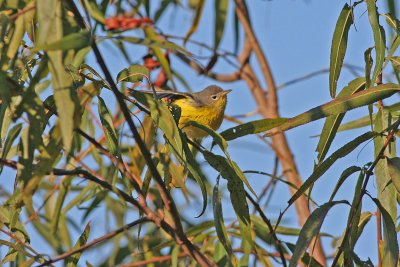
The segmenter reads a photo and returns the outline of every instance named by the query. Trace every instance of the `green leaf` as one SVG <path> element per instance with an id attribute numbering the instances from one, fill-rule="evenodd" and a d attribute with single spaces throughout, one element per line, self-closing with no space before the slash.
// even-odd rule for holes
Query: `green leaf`
<path id="1" fill-rule="evenodd" d="M 214 50 L 217 50 L 218 47 L 224 32 L 225 25 L 228 7 L 229 1 L 227 0 L 214 0 L 214 14 L 215 20 L 214 41 Z"/>
<path id="2" fill-rule="evenodd" d="M 174 89 L 175 88 L 176 90 L 176 86 L 174 82 L 171 69 L 169 60 L 162 50 L 161 48 L 156 47 L 152 47 L 153 52 L 161 66 L 165 73 L 168 79 L 172 84 Z M 145 27 L 144 31 L 146 35 L 150 40 L 158 42 L 160 38 L 160 36 L 158 36 L 153 27 Z"/>
<path id="3" fill-rule="evenodd" d="M 262 132 L 272 129 L 280 125 L 281 125 L 289 119 L 282 118 L 278 118 L 276 119 L 265 119 L 257 120 L 242 124 L 228 129 L 222 132 L 221 135 L 227 141 L 235 139 L 246 135 L 259 133 Z"/>
<path id="4" fill-rule="evenodd" d="M 223 157 L 212 153 L 207 151 L 202 151 L 205 158 L 210 164 L 213 168 L 220 172 L 221 176 L 228 181 L 228 190 L 230 194 L 231 201 L 240 225 L 241 233 L 242 237 L 252 244 L 250 221 L 249 209 L 246 198 L 246 193 L 241 175 L 238 171 L 238 166 L 232 166 L 230 161 Z"/>
<path id="5" fill-rule="evenodd" d="M 192 23 L 191 27 L 187 33 L 184 39 L 184 44 L 186 44 L 186 43 L 194 32 L 196 32 L 197 29 L 199 24 L 203 9 L 205 2 L 205 0 L 199 0 L 196 6 L 196 11 L 195 16 Z"/>
<path id="6" fill-rule="evenodd" d="M 185 125 L 196 127 L 204 131 L 213 138 L 213 142 L 217 144 L 226 155 L 228 156 L 227 152 L 226 152 L 228 144 L 227 143 L 225 139 L 219 134 L 211 128 L 205 125 L 199 123 L 195 121 L 190 121 Z"/>
<path id="7" fill-rule="evenodd" d="M 351 24 L 352 26 L 353 20 L 352 8 L 346 3 L 343 8 L 340 14 L 336 24 L 334 33 L 332 41 L 330 59 L 330 67 L 329 84 L 331 97 L 335 98 L 336 94 L 337 82 L 342 68 L 343 62 L 345 56 L 347 45 L 348 35 Z"/>
<path id="8" fill-rule="evenodd" d="M 356 166 L 352 166 L 350 167 L 349 167 L 343 171 L 334 189 L 329 200 L 329 201 L 333 201 L 334 198 L 337 192 L 341 186 L 349 176 L 350 176 L 356 172 L 363 170 L 360 167 Z"/>
<path id="9" fill-rule="evenodd" d="M 380 160 L 377 164 L 374 171 L 379 201 L 383 205 L 387 212 L 391 215 L 393 220 L 395 221 L 397 217 L 396 196 L 396 189 L 392 183 L 390 183 L 391 177 L 389 172 L 388 161 L 384 160 Z M 374 129 L 378 132 L 382 132 L 385 130 L 394 122 L 389 112 L 387 117 L 386 115 L 386 111 L 379 110 L 375 118 Z M 387 138 L 384 134 L 374 138 L 374 156 L 377 157 L 385 143 Z M 386 157 L 392 158 L 396 157 L 396 146 L 395 142 L 391 142 L 385 152 Z"/>
<path id="10" fill-rule="evenodd" d="M 323 127 L 317 148 L 318 156 L 318 162 L 321 162 L 325 157 L 331 145 L 336 134 L 337 130 L 341 123 L 345 113 L 339 114 L 327 117 Z M 347 85 L 338 95 L 338 97 L 342 97 L 351 95 L 363 89 L 365 85 L 365 78 L 356 78 Z"/>
<path id="11" fill-rule="evenodd" d="M 312 212 L 312 213 L 302 228 L 298 239 L 291 259 L 288 267 L 293 267 L 297 266 L 298 261 L 299 261 L 308 247 L 311 241 L 319 232 L 323 222 L 329 210 L 335 205 L 349 203 L 346 201 L 336 201 L 330 202 L 324 204 Z"/>
<path id="12" fill-rule="evenodd" d="M 107 144 L 110 151 L 114 156 L 120 156 L 120 152 L 119 147 L 117 134 L 114 128 L 114 124 L 112 118 L 112 117 L 104 101 L 99 95 L 98 97 L 98 111 L 103 130 L 104 134 L 106 138 Z"/>
<path id="13" fill-rule="evenodd" d="M 391 180 L 391 181 L 395 187 L 398 193 L 400 193 L 400 158 L 396 157 L 392 158 L 386 158 L 387 162 L 388 170 Z"/>
<path id="14" fill-rule="evenodd" d="M 147 46 L 151 48 L 161 48 L 175 51 L 180 52 L 185 55 L 190 57 L 194 55 L 193 54 L 184 48 L 172 42 L 168 41 L 155 40 L 153 39 L 147 38 L 145 39 L 136 37 L 126 36 L 120 36 L 116 37 L 113 37 L 119 40 L 135 44 Z"/>
<path id="15" fill-rule="evenodd" d="M 91 34 L 88 30 L 84 30 L 76 33 L 72 33 L 66 36 L 65 36 L 58 40 L 55 40 L 45 44 L 41 44 L 36 46 L 32 49 L 33 54 L 34 53 L 41 50 L 46 51 L 52 51 L 59 50 L 64 51 L 72 49 L 81 49 L 90 46 L 91 38 Z"/>
<path id="16" fill-rule="evenodd" d="M 380 210 L 383 219 L 384 229 L 385 229 L 384 234 L 384 252 L 382 262 L 382 266 L 389 267 L 396 267 L 399 259 L 399 244 L 397 238 L 397 234 L 395 224 L 391 216 L 387 210 L 383 206 L 379 200 L 375 198 L 371 198 L 375 203 Z"/>
<path id="17" fill-rule="evenodd" d="M 123 82 L 122 81 L 135 83 L 143 80 L 143 77 L 149 77 L 149 72 L 147 68 L 145 66 L 141 65 L 132 65 L 128 68 L 126 68 L 119 72 L 117 76 L 117 83 Z"/>
<path id="18" fill-rule="evenodd" d="M 85 0 L 87 10 L 93 19 L 102 24 L 105 24 L 105 18 L 103 12 L 99 9 L 99 5 L 95 2 L 97 1 L 91 0 L 92 1 Z"/>
<path id="19" fill-rule="evenodd" d="M 385 57 L 385 51 L 386 47 L 385 42 L 385 36 L 383 27 L 379 23 L 379 19 L 376 5 L 375 0 L 366 0 L 368 12 L 368 16 L 373 33 L 375 45 L 375 50 L 376 54 L 375 59 L 375 65 L 371 81 L 373 85 L 376 81 L 378 76 L 381 73 L 383 64 Z"/>
<path id="20" fill-rule="evenodd" d="M 20 123 L 18 124 L 17 124 L 8 132 L 7 137 L 4 143 L 4 147 L 2 147 L 2 153 L 1 157 L 2 159 L 6 159 L 7 157 L 7 155 L 10 150 L 12 145 L 20 133 L 22 128 L 22 124 Z M 2 167 L 1 165 L 0 168 L 0 172 L 1 174 Z"/>
<path id="21" fill-rule="evenodd" d="M 400 44 L 400 35 L 397 35 L 393 41 L 388 53 L 387 58 L 386 56 L 385 62 L 383 68 L 385 68 L 389 62 L 393 57 L 393 55 L 396 51 L 398 48 Z"/>
<path id="22" fill-rule="evenodd" d="M 339 97 L 323 105 L 319 106 L 292 118 L 288 119 L 279 118 L 277 119 L 264 119 L 250 122 L 225 130 L 221 134 L 227 141 L 232 140 L 245 135 L 259 133 L 273 129 L 273 131 L 266 135 L 271 135 L 291 129 L 296 127 L 328 116 L 335 115 L 363 106 L 370 104 L 382 99 L 389 97 L 399 90 L 400 92 L 400 86 L 396 84 L 382 84 L 362 91 L 346 97 Z"/>
<path id="23" fill-rule="evenodd" d="M 368 89 L 371 85 L 371 71 L 373 63 L 373 60 L 371 55 L 372 51 L 373 48 L 368 48 L 364 53 L 365 68 L 365 72 L 366 86 Z"/>
<path id="24" fill-rule="evenodd" d="M 85 228 L 81 235 L 75 244 L 73 248 L 74 249 L 81 247 L 86 244 L 89 237 L 90 231 L 90 224 L 88 223 Z M 66 259 L 66 267 L 72 267 L 77 266 L 79 260 L 81 255 L 82 255 L 82 252 L 74 254 Z"/>
<path id="25" fill-rule="evenodd" d="M 369 140 L 378 135 L 378 133 L 372 132 L 367 132 L 344 145 L 344 146 L 340 148 L 336 151 L 329 157 L 314 169 L 313 173 L 310 176 L 301 186 L 290 199 L 288 202 L 289 207 L 291 205 L 308 189 L 332 166 L 338 159 L 343 157 L 347 155 L 361 144 Z"/>
<path id="26" fill-rule="evenodd" d="M 221 195 L 219 191 L 219 176 L 217 179 L 216 185 L 214 186 L 213 193 L 213 200 L 212 198 L 213 205 L 214 221 L 217 234 L 219 240 L 223 246 L 230 259 L 234 258 L 232 248 L 226 229 L 224 222 L 222 206 L 221 201 Z"/>

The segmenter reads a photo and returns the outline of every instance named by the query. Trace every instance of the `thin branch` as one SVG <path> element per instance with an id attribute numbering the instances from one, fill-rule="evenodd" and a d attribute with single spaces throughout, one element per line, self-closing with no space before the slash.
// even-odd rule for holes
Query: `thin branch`
<path id="1" fill-rule="evenodd" d="M 260 215 L 262 219 L 267 225 L 272 236 L 274 240 L 275 245 L 279 253 L 283 266 L 286 267 L 287 265 L 284 255 L 283 245 L 276 235 L 276 234 L 272 225 L 270 221 L 266 216 L 263 211 L 260 207 L 258 203 L 252 198 L 250 194 L 246 192 L 246 196 L 250 201 L 256 209 Z"/>
<path id="2" fill-rule="evenodd" d="M 149 221 L 149 220 L 146 216 L 135 221 L 125 225 L 122 227 L 118 229 L 108 233 L 78 248 L 72 250 L 63 254 L 59 255 L 57 258 L 51 259 L 40 265 L 39 266 L 39 267 L 46 266 L 50 264 L 54 263 L 69 257 L 73 255 L 84 251 L 100 243 L 110 239 L 123 232 L 137 225 L 142 224 Z"/>
<path id="3" fill-rule="evenodd" d="M 364 180 L 361 193 L 354 207 L 354 210 L 358 210 L 362 202 L 362 199 L 365 194 L 368 194 L 366 189 L 370 178 L 373 174 L 373 171 L 380 160 L 384 158 L 384 153 L 388 146 L 392 141 L 400 125 L 400 116 L 397 121 L 393 124 L 392 129 L 386 138 L 385 142 L 375 159 L 366 172 L 366 176 Z M 332 263 L 332 267 L 336 265 L 342 253 L 344 248 L 344 244 L 347 242 L 350 235 L 350 231 L 354 222 L 355 217 L 355 213 L 349 214 L 349 222 L 348 224 L 337 253 Z"/>

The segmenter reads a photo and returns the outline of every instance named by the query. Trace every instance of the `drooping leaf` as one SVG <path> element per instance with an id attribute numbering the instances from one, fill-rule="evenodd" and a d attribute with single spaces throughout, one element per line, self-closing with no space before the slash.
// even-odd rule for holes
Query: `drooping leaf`
<path id="1" fill-rule="evenodd" d="M 200 0 L 198 1 L 197 1 L 195 17 L 194 18 L 191 26 L 184 39 L 184 44 L 188 41 L 192 34 L 197 30 L 200 20 L 203 11 L 204 3 L 205 5 L 205 0 Z"/>
<path id="2" fill-rule="evenodd" d="M 117 134 L 114 128 L 114 123 L 112 119 L 112 117 L 104 101 L 99 95 L 98 97 L 98 111 L 103 129 L 104 134 L 106 138 L 107 144 L 110 151 L 114 156 L 120 156 L 120 152 L 119 147 Z"/>
<path id="3" fill-rule="evenodd" d="M 219 241 L 220 241 L 229 257 L 231 258 L 233 257 L 233 253 L 231 244 L 226 229 L 224 222 L 222 206 L 221 201 L 221 195 L 219 191 L 219 178 L 217 178 L 217 182 L 215 186 L 214 185 L 213 196 L 213 208 L 215 227 Z"/>
<path id="4" fill-rule="evenodd" d="M 375 60 L 375 65 L 371 81 L 373 85 L 376 81 L 378 76 L 381 73 L 383 64 L 385 57 L 385 52 L 386 48 L 385 41 L 385 35 L 383 27 L 379 23 L 379 19 L 376 5 L 375 0 L 367 0 L 368 17 L 370 22 L 371 27 L 373 31 L 376 55 Z"/>
<path id="5" fill-rule="evenodd" d="M 228 7 L 229 1 L 227 0 L 214 0 L 215 5 L 214 8 L 215 25 L 214 30 L 214 50 L 217 50 L 218 47 L 224 32 L 225 25 Z"/>
<path id="6" fill-rule="evenodd" d="M 48 51 L 62 50 L 63 51 L 71 49 L 81 49 L 90 46 L 91 38 L 91 34 L 89 31 L 85 30 L 77 33 L 72 33 L 57 40 L 44 44 L 37 45 L 32 51 L 32 52 L 36 52 L 41 50 Z"/>
<path id="7" fill-rule="evenodd" d="M 382 262 L 382 266 L 389 267 L 394 267 L 398 266 L 399 254 L 399 244 L 397 238 L 397 234 L 395 224 L 391 216 L 387 210 L 383 206 L 379 200 L 373 197 L 372 199 L 380 210 L 383 220 L 384 230 L 385 228 L 384 235 L 384 252 Z"/>
<path id="8" fill-rule="evenodd" d="M 149 72 L 147 68 L 142 65 L 132 65 L 128 68 L 126 68 L 119 72 L 117 76 L 117 83 L 119 83 L 123 81 L 128 82 L 135 83 L 143 80 L 143 77 L 149 77 Z"/>
<path id="9" fill-rule="evenodd" d="M 294 250 L 292 257 L 289 264 L 289 267 L 295 267 L 303 255 L 309 245 L 311 241 L 319 232 L 323 222 L 328 212 L 334 205 L 348 203 L 347 201 L 336 201 L 330 202 L 324 204 L 312 212 L 312 213 L 302 228 Z"/>
<path id="10" fill-rule="evenodd" d="M 353 166 L 349 167 L 343 171 L 335 187 L 329 200 L 329 201 L 333 201 L 334 198 L 337 192 L 341 186 L 349 176 L 350 176 L 356 172 L 361 171 L 361 168 L 357 166 Z"/>
<path id="11" fill-rule="evenodd" d="M 184 48 L 172 42 L 163 40 L 156 40 L 147 38 L 145 39 L 136 37 L 128 36 L 118 36 L 117 39 L 123 41 L 134 44 L 137 44 L 147 46 L 151 48 L 160 48 L 167 49 L 179 52 L 185 55 L 190 57 L 194 55 L 193 54 Z"/>
<path id="12" fill-rule="evenodd" d="M 221 176 L 228 181 L 228 190 L 230 194 L 231 201 L 240 225 L 241 230 L 241 234 L 243 238 L 252 244 L 250 219 L 249 210 L 246 198 L 246 194 L 244 186 L 243 178 L 238 171 L 238 169 L 231 166 L 229 161 L 225 158 L 207 151 L 202 151 L 205 158 L 211 166 L 215 169 L 220 172 Z"/>
<path id="13" fill-rule="evenodd" d="M 330 146 L 332 143 L 338 129 L 345 114 L 346 113 L 342 113 L 336 115 L 327 117 L 326 121 L 325 121 L 317 147 L 318 157 L 318 162 L 321 162 L 325 157 L 328 151 Z M 338 97 L 342 97 L 350 95 L 362 90 L 365 84 L 365 78 L 356 78 L 347 85 L 338 95 Z"/>
<path id="14" fill-rule="evenodd" d="M 73 248 L 74 249 L 78 248 L 86 244 L 89 237 L 90 231 L 90 224 L 88 223 L 85 228 L 81 235 L 75 244 Z M 82 255 L 82 252 L 74 254 L 66 259 L 66 266 L 69 267 L 73 267 L 77 266 L 79 260 L 81 255 Z"/>
<path id="15" fill-rule="evenodd" d="M 337 83 L 342 67 L 346 51 L 348 35 L 351 24 L 352 26 L 353 20 L 352 8 L 346 3 L 342 9 L 342 10 L 337 21 L 332 41 L 330 59 L 330 64 L 329 85 L 331 97 L 335 99 Z"/>
<path id="16" fill-rule="evenodd" d="M 167 57 L 168 54 L 163 52 L 161 48 L 157 47 L 153 47 L 152 50 L 157 59 L 165 73 L 169 81 L 171 81 L 173 88 L 177 89 L 173 79 L 172 73 L 168 56 Z M 146 35 L 150 40 L 158 42 L 160 38 L 155 31 L 153 27 L 145 27 L 144 31 Z"/>
<path id="17" fill-rule="evenodd" d="M 388 170 L 391 180 L 391 181 L 395 187 L 398 193 L 400 193 L 400 158 L 396 157 L 392 158 L 386 158 L 387 162 Z"/>
<path id="18" fill-rule="evenodd" d="M 329 157 L 314 169 L 313 173 L 306 180 L 302 185 L 291 198 L 288 202 L 289 207 L 291 205 L 308 189 L 332 166 L 338 159 L 343 157 L 347 155 L 364 142 L 369 140 L 378 135 L 378 133 L 372 132 L 367 132 L 344 145 L 344 146 L 340 148 L 336 151 Z"/>

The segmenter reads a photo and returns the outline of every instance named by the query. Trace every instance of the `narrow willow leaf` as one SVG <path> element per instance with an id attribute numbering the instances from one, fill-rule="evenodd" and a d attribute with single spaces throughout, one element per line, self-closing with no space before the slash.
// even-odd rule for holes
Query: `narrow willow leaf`
<path id="1" fill-rule="evenodd" d="M 246 194 L 243 182 L 237 172 L 230 164 L 228 160 L 221 156 L 212 153 L 207 151 L 202 151 L 205 158 L 210 164 L 213 168 L 220 172 L 221 176 L 228 181 L 228 190 L 230 194 L 231 201 L 240 225 L 241 230 L 241 234 L 243 238 L 252 244 L 250 219 L 249 210 L 246 198 Z"/>
<path id="2" fill-rule="evenodd" d="M 135 44 L 147 46 L 151 48 L 161 48 L 176 51 L 190 57 L 194 55 L 193 54 L 184 48 L 172 42 L 168 41 L 138 38 L 139 37 L 123 36 L 114 37 L 116 38 L 116 39 L 130 43 Z"/>
<path id="3" fill-rule="evenodd" d="M 289 119 L 282 118 L 278 118 L 276 119 L 265 119 L 257 120 L 242 124 L 238 126 L 230 128 L 221 132 L 221 136 L 227 141 L 235 139 L 246 135 L 258 133 L 267 131 L 268 130 L 272 129 L 280 125 L 281 125 Z"/>
<path id="4" fill-rule="evenodd" d="M 233 257 L 233 253 L 231 244 L 226 229 L 224 222 L 222 206 L 221 201 L 221 195 L 219 191 L 219 178 L 217 178 L 217 181 L 215 187 L 214 185 L 213 193 L 213 197 L 212 201 L 213 203 L 213 207 L 214 219 L 215 227 L 219 241 L 220 241 L 229 257 L 231 258 Z"/>
<path id="5" fill-rule="evenodd" d="M 400 21 L 390 13 L 385 13 L 387 14 L 382 14 L 380 15 L 384 16 L 388 25 L 395 30 L 397 35 L 400 34 Z"/>
<path id="6" fill-rule="evenodd" d="M 349 30 L 353 22 L 352 8 L 346 3 L 343 8 L 340 14 L 336 24 L 334 33 L 332 41 L 330 59 L 330 67 L 329 84 L 331 97 L 335 98 L 336 94 L 337 82 L 342 68 L 343 62 L 345 55 L 347 46 L 347 42 Z"/>
<path id="7" fill-rule="evenodd" d="M 51 223 L 52 233 L 55 234 L 57 233 L 59 221 L 61 216 L 63 216 L 61 210 L 62 212 L 62 207 L 63 205 L 69 189 L 72 178 L 68 176 L 61 184 L 54 209 Z"/>
<path id="8" fill-rule="evenodd" d="M 141 65 L 132 65 L 128 68 L 126 68 L 120 71 L 117 76 L 117 83 L 119 83 L 123 81 L 128 82 L 135 83 L 143 80 L 143 77 L 149 77 L 149 71 L 145 66 Z"/>
<path id="9" fill-rule="evenodd" d="M 92 1 L 85 0 L 86 5 L 85 6 L 88 12 L 91 16 L 93 19 L 102 24 L 105 24 L 105 18 L 103 13 L 99 8 L 98 3 L 97 5 L 96 1 L 90 0 Z"/>
<path id="10" fill-rule="evenodd" d="M 368 48 L 364 53 L 365 68 L 365 72 L 366 86 L 368 89 L 371 85 L 371 71 L 373 64 L 373 60 L 371 55 L 372 51 L 373 48 Z"/>
<path id="11" fill-rule="evenodd" d="M 228 156 L 226 151 L 228 145 L 225 139 L 219 134 L 215 131 L 209 127 L 205 125 L 199 123 L 195 121 L 190 121 L 186 124 L 188 125 L 196 127 L 204 131 L 213 138 L 213 142 L 217 144 L 226 155 Z"/>
<path id="12" fill-rule="evenodd" d="M 390 61 L 392 59 L 394 54 L 398 48 L 400 44 L 400 35 L 397 35 L 393 41 L 391 46 L 388 52 L 388 54 L 385 60 L 385 62 L 383 68 L 385 68 Z"/>
<path id="13" fill-rule="evenodd" d="M 376 182 L 378 197 L 380 202 L 386 210 L 392 217 L 393 220 L 395 221 L 397 217 L 396 196 L 396 189 L 392 183 L 390 183 L 391 179 L 388 165 L 388 161 L 384 160 L 380 160 L 377 164 L 374 171 Z M 386 117 L 386 110 L 383 114 L 381 109 L 379 110 L 375 118 L 374 127 L 377 132 L 382 132 L 390 126 L 394 121 L 390 114 Z M 374 156 L 377 157 L 380 152 L 386 141 L 386 136 L 382 135 L 374 138 Z M 385 152 L 385 156 L 391 158 L 396 157 L 396 147 L 395 142 L 391 142 Z"/>
<path id="14" fill-rule="evenodd" d="M 174 89 L 175 88 L 176 90 L 176 86 L 174 82 L 171 69 L 169 60 L 162 50 L 162 49 L 157 47 L 153 47 L 153 52 L 165 73 L 168 79 L 172 84 Z M 146 37 L 147 37 L 152 41 L 159 41 L 160 38 L 155 31 L 153 27 L 145 27 L 144 32 L 145 30 Z"/>
<path id="15" fill-rule="evenodd" d="M 352 166 L 350 167 L 349 167 L 345 170 L 342 173 L 335 187 L 329 200 L 329 201 L 333 201 L 334 198 L 336 194 L 340 188 L 343 183 L 344 183 L 347 178 L 356 172 L 363 170 L 360 167 L 356 166 Z"/>
<path id="16" fill-rule="evenodd" d="M 370 118 L 368 115 L 361 118 L 345 123 L 339 126 L 338 131 L 339 132 L 351 130 L 360 128 L 365 127 L 370 125 Z M 373 114 L 372 117 L 373 120 L 375 118 L 375 114 Z"/>
<path id="17" fill-rule="evenodd" d="M 400 158 L 396 157 L 392 158 L 386 158 L 387 162 L 388 170 L 391 180 L 396 189 L 399 194 L 400 192 Z"/>
<path id="18" fill-rule="evenodd" d="M 301 258 L 301 263 L 302 261 L 303 265 L 310 267 L 323 267 L 323 265 L 322 265 L 312 257 L 311 258 L 308 252 L 304 252 L 304 254 Z M 292 253 L 295 249 L 296 246 L 294 244 L 287 242 L 285 242 L 286 245 Z"/>
<path id="19" fill-rule="evenodd" d="M 2 148 L 2 153 L 1 158 L 6 160 L 8 152 L 10 151 L 11 147 L 16 139 L 19 135 L 21 131 L 22 127 L 22 124 L 20 123 L 18 124 L 17 124 L 8 132 L 7 137 Z M 2 166 L 0 166 L 0 173 L 2 169 Z"/>
<path id="20" fill-rule="evenodd" d="M 63 51 L 59 50 L 54 51 L 49 51 L 48 54 L 50 63 L 48 65 L 52 78 L 52 84 L 54 97 L 59 118 L 62 123 L 59 123 L 63 140 L 64 148 L 68 154 L 72 144 L 74 128 L 79 124 L 80 113 L 79 104 L 76 93 L 72 86 L 73 82 L 71 77 L 64 67 L 63 55 Z M 58 41 L 63 38 L 63 20 L 62 1 L 42 0 L 37 2 L 38 22 L 41 26 L 41 30 L 38 33 L 37 45 L 42 45 Z"/>
<path id="21" fill-rule="evenodd" d="M 112 117 L 104 101 L 99 95 L 98 97 L 98 111 L 103 130 L 107 143 L 109 149 L 111 153 L 115 156 L 120 156 L 120 153 L 117 134 L 114 128 L 114 124 L 112 118 Z"/>
<path id="22" fill-rule="evenodd" d="M 198 27 L 203 10 L 204 4 L 205 4 L 205 0 L 199 0 L 197 3 L 196 7 L 196 11 L 195 16 L 192 23 L 191 27 L 187 33 L 184 39 L 184 44 L 186 44 L 186 43 L 194 32 L 196 32 L 196 31 Z"/>
<path id="23" fill-rule="evenodd" d="M 214 50 L 217 50 L 218 47 L 224 32 L 225 25 L 228 7 L 229 1 L 227 0 L 214 0 L 214 11 L 215 23 L 214 30 Z"/>
<path id="24" fill-rule="evenodd" d="M 237 164 L 237 163 L 229 158 L 226 158 L 222 156 L 213 154 L 213 153 L 206 151 L 202 151 L 203 154 L 205 158 L 210 164 L 213 168 L 220 172 L 221 176 L 226 179 L 229 180 L 231 176 L 232 177 L 236 178 L 242 181 L 252 193 L 256 196 L 255 192 L 248 181 L 246 177 Z"/>
<path id="25" fill-rule="evenodd" d="M 81 235 L 75 244 L 73 248 L 74 249 L 78 248 L 86 244 L 89 237 L 90 231 L 90 227 L 89 223 L 88 223 L 85 228 Z M 79 260 L 81 255 L 82 255 L 82 252 L 78 253 L 77 253 L 71 256 L 66 259 L 66 267 L 73 267 L 77 266 Z"/>
<path id="26" fill-rule="evenodd" d="M 318 166 L 314 170 L 310 176 L 301 186 L 291 198 L 288 202 L 289 207 L 291 205 L 308 189 L 332 166 L 338 159 L 346 156 L 361 144 L 369 140 L 378 135 L 378 133 L 372 132 L 367 132 L 351 141 L 340 148 Z"/>
<path id="27" fill-rule="evenodd" d="M 325 157 L 331 145 L 336 134 L 337 130 L 340 125 L 345 114 L 343 113 L 332 116 L 327 117 L 323 127 L 317 148 L 318 156 L 318 162 L 321 162 Z M 365 78 L 356 78 L 347 85 L 338 95 L 338 97 L 342 97 L 351 95 L 363 89 L 365 85 Z"/>
<path id="28" fill-rule="evenodd" d="M 315 210 L 313 212 L 307 220 L 302 228 L 298 239 L 291 259 L 288 267 L 295 267 L 303 255 L 309 245 L 311 241 L 319 232 L 323 222 L 328 212 L 334 205 L 348 203 L 347 201 L 335 201 L 333 202 L 329 202 L 324 204 Z"/>
<path id="29" fill-rule="evenodd" d="M 367 3 L 368 15 L 371 27 L 373 31 L 375 46 L 376 57 L 375 58 L 375 65 L 371 81 L 373 85 L 376 81 L 378 76 L 381 73 L 383 64 L 385 57 L 385 51 L 386 47 L 385 42 L 385 35 L 383 27 L 379 23 L 379 19 L 376 5 L 375 0 L 366 0 Z"/>
<path id="30" fill-rule="evenodd" d="M 380 210 L 383 219 L 384 229 L 385 229 L 384 234 L 384 252 L 382 262 L 382 266 L 392 267 L 396 267 L 399 259 L 399 244 L 397 238 L 397 234 L 395 224 L 391 216 L 387 210 L 383 206 L 379 200 L 373 197 L 372 199 Z"/>
<path id="31" fill-rule="evenodd" d="M 347 227 L 350 227 L 349 236 L 346 243 L 341 245 L 343 248 L 343 261 L 345 266 L 352 265 L 352 253 L 354 252 L 354 248 L 358 239 L 358 227 L 361 217 L 362 203 L 358 201 L 362 198 L 362 187 L 365 176 L 365 171 L 361 171 L 358 178 L 357 183 L 355 187 L 353 199 L 349 213 L 347 224 Z M 358 208 L 356 207 L 359 202 Z"/>
<path id="32" fill-rule="evenodd" d="M 277 118 L 279 119 L 264 119 L 250 122 L 234 127 L 228 129 L 222 132 L 221 134 L 227 141 L 235 139 L 242 136 L 258 133 L 274 129 L 269 135 L 274 134 L 291 129 L 310 122 L 326 117 L 339 114 L 353 109 L 359 107 L 368 105 L 382 99 L 389 97 L 399 90 L 400 92 L 400 86 L 395 84 L 383 84 L 362 91 L 346 97 L 337 98 L 325 104 L 312 109 L 299 115 L 289 119 Z"/>
<path id="33" fill-rule="evenodd" d="M 91 38 L 91 34 L 89 31 L 85 30 L 77 33 L 72 33 L 59 39 L 45 44 L 41 44 L 36 46 L 32 49 L 33 54 L 34 53 L 41 50 L 45 51 L 49 51 L 60 50 L 64 51 L 72 49 L 81 49 L 90 46 Z"/>

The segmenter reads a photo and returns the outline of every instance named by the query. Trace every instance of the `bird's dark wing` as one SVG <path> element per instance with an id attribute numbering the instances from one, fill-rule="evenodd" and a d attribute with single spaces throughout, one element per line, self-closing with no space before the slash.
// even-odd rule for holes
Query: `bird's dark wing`
<path id="1" fill-rule="evenodd" d="M 167 102 L 172 102 L 178 99 L 187 98 L 191 98 L 193 97 L 189 94 L 180 92 L 167 91 L 163 91 L 159 90 L 160 91 L 156 91 L 156 94 L 159 99 L 166 99 L 169 101 Z M 153 91 L 149 90 L 136 90 L 139 92 L 153 95 Z"/>

